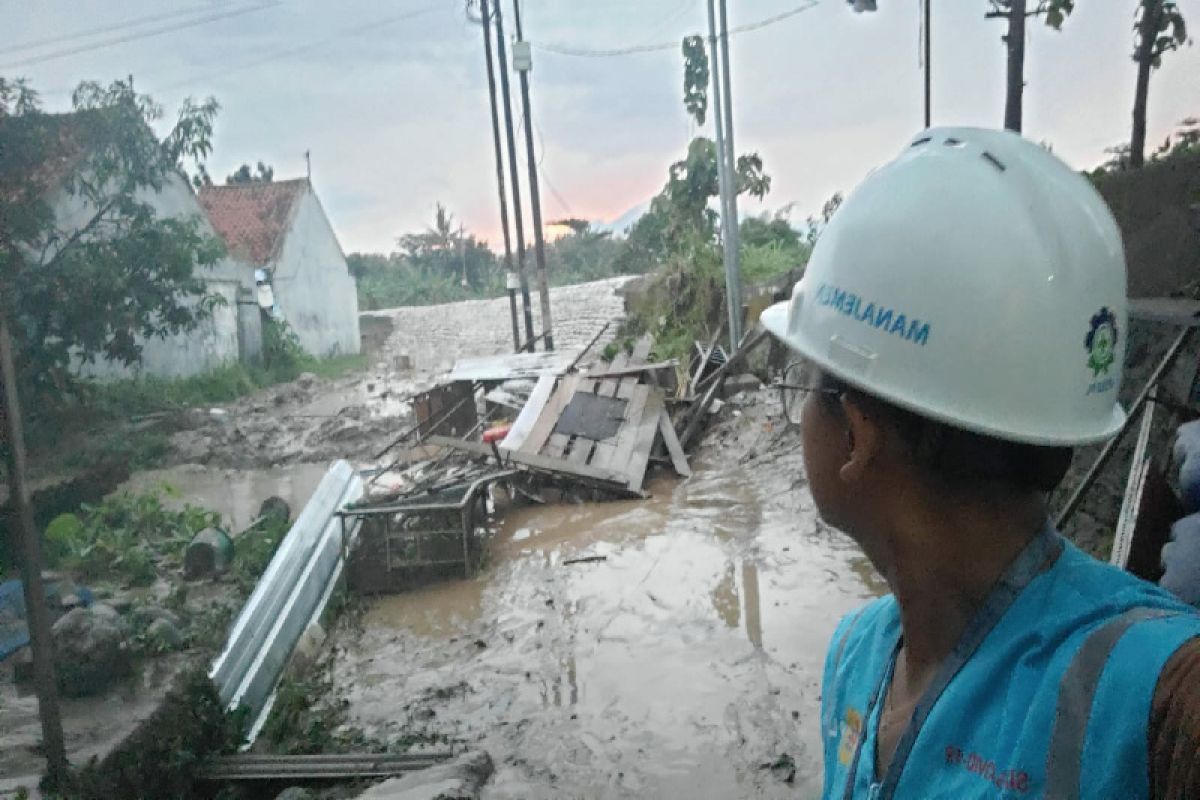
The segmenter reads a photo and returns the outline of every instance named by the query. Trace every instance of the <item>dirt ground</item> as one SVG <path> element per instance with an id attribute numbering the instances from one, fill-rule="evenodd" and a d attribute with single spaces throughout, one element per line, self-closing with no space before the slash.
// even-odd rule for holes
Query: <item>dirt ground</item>
<path id="1" fill-rule="evenodd" d="M 805 482 L 795 431 L 783 430 L 780 405 L 764 391 L 736 399 L 695 459 L 696 475 L 685 481 L 659 476 L 647 501 L 522 508 L 505 513 L 492 542 L 490 563 L 481 575 L 371 602 L 361 636 L 338 642 L 337 685 L 349 697 L 352 721 L 385 740 L 420 731 L 488 749 L 498 766 L 485 798 L 764 797 L 811 796 L 820 790 L 819 683 L 827 641 L 840 616 L 884 589 L 853 543 L 818 522 Z M 570 564 L 567 560 L 590 556 L 604 560 Z"/>

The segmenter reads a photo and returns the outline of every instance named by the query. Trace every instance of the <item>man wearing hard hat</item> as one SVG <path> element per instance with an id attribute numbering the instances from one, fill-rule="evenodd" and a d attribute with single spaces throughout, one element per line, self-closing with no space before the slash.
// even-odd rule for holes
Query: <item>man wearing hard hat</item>
<path id="1" fill-rule="evenodd" d="M 932 128 L 916 137 L 898 158 L 875 172 L 846 200 L 821 237 L 790 300 L 764 311 L 762 325 L 806 360 L 793 388 L 804 392 L 800 428 L 807 479 L 821 516 L 857 541 L 893 591 L 843 620 L 831 640 L 824 673 L 821 722 L 825 754 L 825 798 L 1200 798 L 1200 616 L 1162 590 L 1086 555 L 1061 537 L 1047 521 L 1047 495 L 1063 479 L 1074 447 L 1109 439 L 1126 418 L 1117 402 L 1127 327 L 1123 247 L 1113 216 L 1091 185 L 1044 149 L 1008 132 Z"/>

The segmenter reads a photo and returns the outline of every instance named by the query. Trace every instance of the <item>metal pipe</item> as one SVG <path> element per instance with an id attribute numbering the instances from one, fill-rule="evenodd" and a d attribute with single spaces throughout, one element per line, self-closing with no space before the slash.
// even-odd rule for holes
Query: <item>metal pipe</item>
<path id="1" fill-rule="evenodd" d="M 1105 446 L 1057 516 L 1054 526 L 1060 530 L 1071 517 L 1080 505 L 1084 495 L 1098 476 L 1100 471 L 1111 457 L 1134 419 L 1165 372 L 1170 366 L 1196 329 L 1189 327 L 1181 331 L 1164 357 L 1152 374 L 1129 408 L 1125 423 L 1115 436 Z"/>

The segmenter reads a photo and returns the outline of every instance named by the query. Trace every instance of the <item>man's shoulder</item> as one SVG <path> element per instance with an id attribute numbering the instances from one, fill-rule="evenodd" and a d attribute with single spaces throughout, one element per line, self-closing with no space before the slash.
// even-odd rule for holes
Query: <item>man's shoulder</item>
<path id="1" fill-rule="evenodd" d="M 829 651 L 831 662 L 835 664 L 843 660 L 843 657 L 859 652 L 863 642 L 869 642 L 868 646 L 874 646 L 878 640 L 893 639 L 898 635 L 900 622 L 899 609 L 894 595 L 889 594 L 878 598 L 845 615 L 838 625 L 830 642 Z"/>

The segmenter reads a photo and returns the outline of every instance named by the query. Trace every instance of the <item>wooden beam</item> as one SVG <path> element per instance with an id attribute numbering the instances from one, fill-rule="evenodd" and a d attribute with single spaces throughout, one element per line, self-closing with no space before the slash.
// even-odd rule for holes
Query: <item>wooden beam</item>
<path id="1" fill-rule="evenodd" d="M 546 457 L 536 454 L 518 451 L 510 454 L 511 461 L 534 469 L 614 484 L 621 488 L 627 488 L 627 475 L 608 469 L 603 469 L 588 465 L 573 464 L 565 460 Z"/>
<path id="2" fill-rule="evenodd" d="M 659 414 L 659 431 L 670 457 L 674 470 L 682 477 L 689 477 L 692 473 L 686 457 L 665 407 Z"/>
<path id="3" fill-rule="evenodd" d="M 518 452 L 537 454 L 549 439 L 563 411 L 569 403 L 577 388 L 581 378 L 577 373 L 562 377 L 557 389 L 547 402 Z"/>

